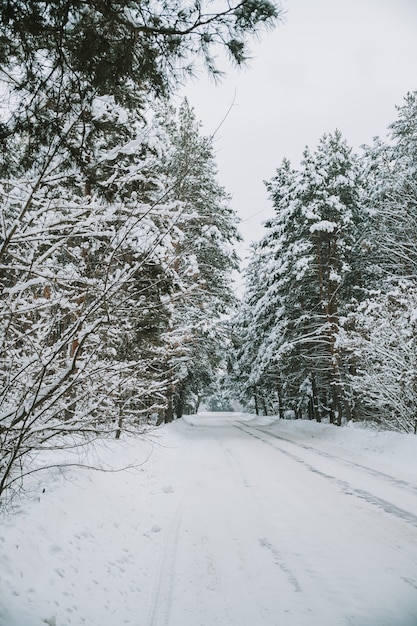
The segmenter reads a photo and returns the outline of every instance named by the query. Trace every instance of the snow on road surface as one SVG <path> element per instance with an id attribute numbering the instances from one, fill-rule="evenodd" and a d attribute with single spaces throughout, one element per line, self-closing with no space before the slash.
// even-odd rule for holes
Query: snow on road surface
<path id="1" fill-rule="evenodd" d="M 101 459 L 115 466 L 134 464 L 139 467 L 109 474 L 76 469 L 66 470 L 63 475 L 51 472 L 32 488 L 30 500 L 22 500 L 16 510 L 0 518 L 0 626 L 9 626 L 361 626 L 417 626 L 417 437 L 302 422 L 263 420 L 236 413 L 204 414 L 181 419 L 158 430 L 153 439 L 116 441 L 101 450 Z"/>

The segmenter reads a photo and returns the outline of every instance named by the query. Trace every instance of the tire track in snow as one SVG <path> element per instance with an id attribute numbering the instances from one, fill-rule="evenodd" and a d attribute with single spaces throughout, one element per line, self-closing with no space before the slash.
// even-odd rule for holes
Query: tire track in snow
<path id="1" fill-rule="evenodd" d="M 254 510 L 253 504 L 256 504 L 256 510 L 264 509 L 262 503 L 256 495 L 256 491 L 251 488 L 252 486 L 246 477 L 239 462 L 231 450 L 223 441 L 218 440 L 225 453 L 228 466 L 237 473 L 240 481 L 247 490 L 247 498 L 249 503 L 248 510 Z M 275 564 L 281 571 L 287 580 L 290 586 L 297 593 L 302 591 L 301 586 L 296 576 L 290 567 L 286 562 L 282 554 L 273 544 L 270 540 L 265 537 L 258 537 L 260 547 L 266 548 L 271 555 Z M 268 518 L 267 514 L 265 510 L 262 515 L 259 515 L 259 519 Z"/>
<path id="2" fill-rule="evenodd" d="M 272 555 L 274 559 L 275 564 L 280 568 L 287 578 L 290 584 L 292 585 L 296 592 L 303 592 L 299 582 L 292 571 L 288 566 L 283 558 L 282 554 L 266 539 L 262 537 L 259 541 L 261 546 L 267 548 Z"/>
<path id="3" fill-rule="evenodd" d="M 191 485 L 190 477 L 185 468 L 195 465 L 196 452 L 192 445 L 187 458 L 186 467 L 183 463 L 173 472 L 178 481 L 177 487 L 169 485 L 162 488 L 163 493 L 178 493 L 178 488 L 182 491 L 178 502 L 165 531 L 165 536 L 159 547 L 159 557 L 155 555 L 157 562 L 152 586 L 150 594 L 151 600 L 149 604 L 146 626 L 166 626 L 170 625 L 174 590 L 176 581 L 175 572 L 179 539 L 184 515 L 189 500 Z M 185 433 L 192 432 L 193 423 L 188 423 L 185 419 L 181 422 L 186 426 Z M 181 439 L 172 449 L 179 450 L 184 445 Z"/>
<path id="4" fill-rule="evenodd" d="M 249 428 L 271 436 L 276 439 L 284 441 L 294 445 L 296 447 L 304 449 L 314 453 L 322 457 L 337 461 L 338 463 L 342 463 L 348 466 L 363 470 L 364 470 L 372 476 L 382 478 L 396 485 L 409 491 L 411 490 L 417 492 L 417 485 L 413 484 L 409 482 L 386 473 L 356 462 L 349 460 L 319 449 L 307 445 L 307 444 L 298 442 L 284 436 L 276 434 L 263 427 L 259 427 L 247 426 Z M 245 425 L 241 423 L 243 427 Z"/>
<path id="5" fill-rule="evenodd" d="M 255 474 L 255 482 L 248 478 L 247 465 L 242 463 L 240 456 L 223 441 L 222 445 L 229 458 L 228 466 L 238 473 L 241 482 L 245 487 L 250 510 L 256 514 L 257 544 L 268 558 L 264 562 L 261 558 L 260 563 L 265 569 L 267 561 L 272 562 L 277 570 L 276 574 L 269 569 L 259 570 L 258 575 L 262 581 L 265 571 L 271 572 L 274 590 L 280 602 L 265 618 L 272 624 L 282 624 L 282 626 L 300 624 L 307 626 L 315 613 L 321 611 L 320 602 L 320 595 L 323 590 L 331 597 L 326 613 L 325 624 L 336 623 L 333 612 L 337 613 L 338 609 L 333 609 L 333 602 L 338 606 L 336 599 L 340 592 L 334 582 L 332 561 L 328 569 L 317 563 L 317 558 L 301 548 L 294 527 L 290 525 L 291 519 L 286 513 L 282 514 L 276 504 L 270 509 L 271 499 L 265 500 L 265 492 L 263 488 L 258 495 L 259 484 Z M 272 494 L 271 483 L 266 483 L 268 491 Z M 269 445 L 274 452 L 280 452 L 275 446 Z M 257 457 L 255 451 L 249 458 L 253 460 Z M 350 584 L 349 579 L 343 587 L 348 588 Z M 264 608 L 268 611 L 271 605 L 267 603 Z M 291 606 L 296 607 L 297 619 Z M 240 428 L 245 436 L 251 434 Z M 279 512 L 275 517 L 273 514 L 274 510 Z M 264 443 L 260 437 L 253 437 Z"/>
<path id="6" fill-rule="evenodd" d="M 174 574 L 178 540 L 183 515 L 185 507 L 186 495 L 184 495 L 175 512 L 168 529 L 165 541 L 161 549 L 160 557 L 157 569 L 156 579 L 153 588 L 151 606 L 147 622 L 148 626 L 168 626 L 171 611 L 172 597 L 175 578 Z"/>
<path id="7" fill-rule="evenodd" d="M 305 466 L 308 470 L 329 480 L 339 485 L 345 495 L 353 495 L 364 500 L 369 503 L 378 507 L 387 513 L 392 515 L 417 527 L 417 515 L 414 514 L 400 507 L 363 489 L 355 488 L 347 482 L 323 471 L 318 469 L 300 457 L 280 447 L 274 446 L 273 443 L 249 430 L 245 427 L 235 424 L 235 427 L 252 437 L 261 441 L 279 451 L 293 460 Z M 281 440 L 291 443 L 297 447 L 304 448 L 321 456 L 325 456 L 337 461 L 340 461 L 339 457 L 331 455 L 327 453 L 321 454 L 321 452 L 312 447 L 297 443 L 265 430 L 254 428 L 259 432 L 274 439 Z M 399 486 L 403 487 L 405 486 L 410 487 L 414 490 L 415 486 L 405 481 L 397 481 L 392 477 L 381 472 L 375 471 L 376 476 L 390 479 Z M 359 469 L 366 469 L 373 473 L 375 472 L 370 468 L 342 459 L 342 461 L 354 466 Z"/>

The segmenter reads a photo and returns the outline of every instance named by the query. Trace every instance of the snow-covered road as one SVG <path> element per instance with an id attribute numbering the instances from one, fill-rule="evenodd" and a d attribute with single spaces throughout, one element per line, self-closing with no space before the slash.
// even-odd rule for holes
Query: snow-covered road
<path id="1" fill-rule="evenodd" d="M 153 608 L 148 626 L 208 626 L 214 624 L 243 626 L 266 625 L 300 626 L 350 624 L 361 626 L 417 626 L 417 485 L 310 446 L 270 432 L 267 427 L 252 427 L 227 416 L 188 418 L 186 444 L 181 452 L 184 480 L 176 511 L 167 530 L 153 591 Z"/>
<path id="2" fill-rule="evenodd" d="M 238 414 L 204 414 L 181 419 L 164 429 L 151 457 L 141 471 L 116 474 L 76 474 L 7 523 L 0 535 L 0 563 L 5 560 L 3 609 L 0 596 L 0 626 L 123 626 L 404 626 L 417 626 L 417 474 L 412 465 L 389 464 L 385 458 L 355 450 L 355 433 L 350 429 L 279 422 L 270 425 Z M 130 462 L 139 449 L 130 443 L 123 452 L 123 458 Z M 38 537 L 38 547 L 35 555 L 28 528 Z M 404 436 L 409 448 L 416 442 Z M 350 440 L 351 446 L 344 445 L 344 434 Z M 368 433 L 367 447 L 373 439 Z"/>

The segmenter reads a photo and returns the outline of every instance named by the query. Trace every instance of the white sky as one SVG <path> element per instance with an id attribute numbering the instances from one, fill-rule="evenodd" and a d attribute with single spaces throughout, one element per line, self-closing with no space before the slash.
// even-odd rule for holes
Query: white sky
<path id="1" fill-rule="evenodd" d="M 285 156 L 297 166 L 306 145 L 314 149 L 323 134 L 339 128 L 350 145 L 357 149 L 377 135 L 385 137 L 387 127 L 396 117 L 395 105 L 401 105 L 407 92 L 417 90 L 417 0 L 286 0 L 282 3 L 286 11 L 285 21 L 273 31 L 262 34 L 260 40 L 252 44 L 252 59 L 245 71 L 232 69 L 222 62 L 226 75 L 221 84 L 217 86 L 203 74 L 184 91 L 202 124 L 204 134 L 211 134 L 223 119 L 235 97 L 234 106 L 216 136 L 215 143 L 220 181 L 233 196 L 232 205 L 242 220 L 240 230 L 245 240 L 239 251 L 240 256 L 245 257 L 250 241 L 259 240 L 263 233 L 262 222 L 273 213 L 263 182 L 271 178 Z"/>

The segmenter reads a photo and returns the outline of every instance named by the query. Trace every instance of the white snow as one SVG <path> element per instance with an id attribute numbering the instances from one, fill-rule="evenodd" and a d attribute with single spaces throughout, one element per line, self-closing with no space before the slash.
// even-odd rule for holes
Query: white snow
<path id="1" fill-rule="evenodd" d="M 379 431 L 359 426 L 339 428 L 329 425 L 251 416 L 237 413 L 221 414 L 202 413 L 160 428 L 146 439 L 128 439 L 110 442 L 96 451 L 101 463 L 117 468 L 136 465 L 113 474 L 75 468 L 35 475 L 26 494 L 0 518 L 0 626 L 337 626 L 417 626 L 417 436 Z"/>
<path id="2" fill-rule="evenodd" d="M 311 225 L 309 229 L 311 233 L 318 232 L 325 232 L 332 233 L 336 231 L 338 226 L 337 222 L 332 222 L 328 220 L 320 220 Z"/>

